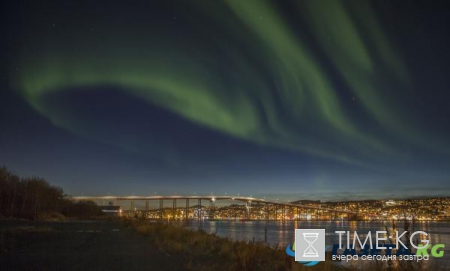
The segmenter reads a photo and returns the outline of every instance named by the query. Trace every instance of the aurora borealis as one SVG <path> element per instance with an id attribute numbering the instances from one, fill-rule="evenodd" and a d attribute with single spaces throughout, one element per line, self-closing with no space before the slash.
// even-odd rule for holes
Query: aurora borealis
<path id="1" fill-rule="evenodd" d="M 359 197 L 398 196 L 391 191 L 402 188 L 403 194 L 446 193 L 450 179 L 449 110 L 448 78 L 443 71 L 447 68 L 447 37 L 436 35 L 436 24 L 444 30 L 449 19 L 442 19 L 438 8 L 423 9 L 421 3 L 402 11 L 402 2 L 376 1 L 231 1 L 200 1 L 98 2 L 94 3 L 73 1 L 17 4 L 9 19 L 11 47 L 7 77 L 8 99 L 21 104 L 26 110 L 7 115 L 7 109 L 2 111 L 5 123 L 17 123 L 16 119 L 28 119 L 0 138 L 6 151 L 0 155 L 1 162 L 19 171 L 42 173 L 51 181 L 68 187 L 72 193 L 84 193 L 86 185 L 92 185 L 94 193 L 126 193 L 223 192 L 286 197 L 333 197 L 333 192 Z M 25 133 L 26 150 L 17 133 Z M 32 125 L 34 136 L 27 133 L 26 125 Z"/>

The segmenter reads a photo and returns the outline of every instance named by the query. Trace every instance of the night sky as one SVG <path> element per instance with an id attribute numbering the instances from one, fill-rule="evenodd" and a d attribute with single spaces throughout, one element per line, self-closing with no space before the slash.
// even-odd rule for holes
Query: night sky
<path id="1" fill-rule="evenodd" d="M 39 175 L 73 195 L 87 195 L 222 194 L 226 193 L 291 200 L 314 199 L 396 198 L 410 196 L 449 195 L 450 183 L 450 7 L 443 1 L 247 1 L 238 0 L 220 1 L 14 1 L 3 3 L 1 57 L 0 98 L 0 163 L 21 176 Z"/>

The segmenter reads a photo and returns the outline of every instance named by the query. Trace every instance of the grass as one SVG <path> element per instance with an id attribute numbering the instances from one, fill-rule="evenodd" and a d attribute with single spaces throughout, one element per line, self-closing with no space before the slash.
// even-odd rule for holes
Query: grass
<path id="1" fill-rule="evenodd" d="M 128 221 L 128 225 L 132 227 L 136 231 L 144 236 L 161 250 L 185 262 L 186 270 L 241 270 L 245 271 L 260 270 L 308 270 L 312 271 L 317 270 L 343 270 L 343 268 L 334 264 L 330 261 L 323 262 L 313 267 L 307 267 L 295 262 L 293 257 L 286 255 L 284 248 L 269 246 L 261 242 L 245 241 L 233 241 L 229 239 L 219 237 L 214 234 L 208 234 L 201 230 L 195 231 L 178 226 L 160 223 L 150 223 L 142 221 Z"/>

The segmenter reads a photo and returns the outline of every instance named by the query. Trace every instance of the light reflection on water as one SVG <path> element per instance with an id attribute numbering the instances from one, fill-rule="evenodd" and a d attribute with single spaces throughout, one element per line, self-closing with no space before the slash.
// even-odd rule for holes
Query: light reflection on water
<path id="1" fill-rule="evenodd" d="M 188 227 L 194 229 L 202 228 L 206 233 L 215 233 L 219 236 L 229 238 L 233 240 L 246 240 L 265 241 L 265 229 L 267 229 L 267 243 L 273 245 L 284 247 L 293 242 L 294 238 L 294 233 L 296 228 L 313 229 L 326 229 L 326 244 L 337 244 L 339 241 L 338 236 L 334 231 L 355 231 L 364 236 L 368 231 L 372 232 L 373 241 L 375 236 L 375 231 L 385 231 L 387 226 L 388 231 L 393 231 L 393 222 L 387 222 L 346 221 L 245 221 L 202 221 L 200 222 L 191 222 Z M 445 244 L 444 257 L 438 259 L 440 265 L 450 266 L 450 222 L 416 222 L 414 226 L 409 226 L 409 231 L 412 232 L 421 230 L 429 233 L 428 238 L 432 244 Z M 401 234 L 404 230 L 404 222 L 396 222 L 396 230 Z M 437 259 L 430 257 L 430 262 Z"/>

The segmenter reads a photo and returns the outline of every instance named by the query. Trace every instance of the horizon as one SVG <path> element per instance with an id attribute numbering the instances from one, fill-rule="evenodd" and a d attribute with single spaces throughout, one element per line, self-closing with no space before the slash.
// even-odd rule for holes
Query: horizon
<path id="1" fill-rule="evenodd" d="M 397 195 L 389 197 L 366 197 L 343 195 L 339 198 L 326 198 L 319 195 L 316 197 L 309 197 L 297 196 L 293 194 L 289 195 L 282 195 L 264 194 L 256 195 L 236 193 L 236 194 L 229 193 L 199 192 L 190 193 L 186 192 L 164 193 L 157 193 L 155 192 L 146 194 L 144 193 L 139 194 L 135 193 L 129 194 L 110 194 L 112 193 L 84 194 L 76 195 L 66 191 L 63 187 L 49 183 L 52 186 L 63 188 L 65 196 L 69 198 L 78 197 L 130 197 L 131 200 L 134 197 L 150 197 L 155 196 L 155 197 L 178 196 L 182 197 L 185 196 L 224 196 L 249 197 L 261 199 L 289 202 L 306 201 L 333 202 L 371 201 L 407 200 L 424 199 L 431 199 L 450 198 L 450 195 L 431 195 L 401 196 Z M 14 172 L 10 172 L 17 176 L 22 180 L 26 180 L 30 178 L 37 178 L 42 179 L 48 182 L 45 177 L 33 175 L 27 176 L 20 176 Z M 7 170 L 9 169 L 5 166 L 1 166 Z"/>

